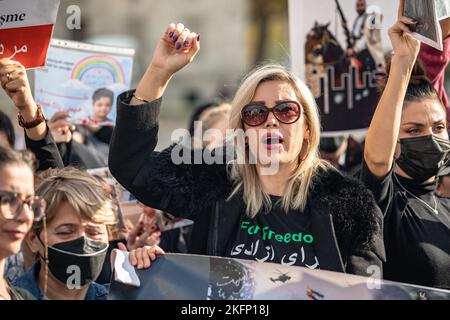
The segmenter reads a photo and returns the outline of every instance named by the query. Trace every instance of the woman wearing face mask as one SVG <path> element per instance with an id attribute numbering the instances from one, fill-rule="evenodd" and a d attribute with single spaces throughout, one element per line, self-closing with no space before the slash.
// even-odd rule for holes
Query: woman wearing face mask
<path id="1" fill-rule="evenodd" d="M 216 163 L 209 164 L 200 156 L 201 164 L 190 164 L 197 159 L 196 150 L 186 149 L 180 144 L 160 152 L 153 151 L 157 143 L 159 109 L 164 91 L 173 75 L 191 62 L 199 50 L 200 37 L 180 24 L 171 24 L 163 34 L 155 51 L 150 65 L 136 90 L 127 92 L 119 96 L 117 123 L 112 140 L 109 163 L 112 175 L 144 204 L 178 216 L 191 218 L 195 221 L 190 252 L 195 253 L 247 259 L 360 274 L 367 276 L 367 267 L 372 265 L 381 267 L 384 251 L 381 236 L 381 214 L 369 192 L 358 182 L 344 177 L 318 157 L 320 125 L 317 108 L 312 95 L 304 83 L 283 67 L 274 65 L 261 67 L 246 77 L 236 95 L 231 112 L 230 127 L 248 135 L 248 139 L 236 136 L 236 158 L 227 165 L 223 161 L 226 157 L 222 149 L 215 149 Z M 258 156 L 253 164 L 248 160 L 260 150 L 268 159 Z M 190 160 L 180 163 L 178 156 L 188 156 Z M 279 170 L 270 172 L 277 165 Z M 205 149 L 204 154 L 212 151 Z"/>
<path id="2" fill-rule="evenodd" d="M 410 34 L 409 25 L 415 25 L 414 21 L 401 16 L 396 25 L 390 29 L 389 33 L 394 50 L 388 80 L 369 129 L 366 141 L 362 174 L 362 179 L 371 190 L 384 214 L 384 231 L 387 262 L 384 267 L 384 274 L 386 279 L 433 287 L 450 288 L 450 201 L 435 195 L 437 175 L 444 166 L 447 155 L 450 149 L 446 125 L 446 112 L 437 92 L 415 64 L 420 45 Z"/>
<path id="3" fill-rule="evenodd" d="M 108 247 L 108 237 L 107 226 L 116 223 L 115 218 L 112 199 L 97 180 L 87 173 L 74 168 L 50 169 L 40 175 L 36 190 L 37 194 L 47 201 L 46 219 L 33 224 L 32 230 L 27 237 L 27 244 L 39 259 L 33 267 L 16 281 L 16 285 L 29 291 L 38 299 L 103 300 L 107 298 L 108 292 L 108 286 L 98 284 L 94 282 L 102 271 L 103 263 L 111 263 L 105 260 Z M 138 268 L 148 268 L 158 254 L 164 254 L 161 249 L 155 246 L 136 249 L 130 252 L 130 263 Z M 125 246 L 121 244 L 120 249 L 126 250 Z"/>
<path id="4" fill-rule="evenodd" d="M 34 184 L 33 171 L 31 165 L 23 157 L 20 153 L 6 147 L 0 146 L 0 300 L 15 300 L 34 299 L 31 293 L 21 288 L 14 287 L 3 277 L 6 258 L 19 253 L 23 240 L 30 229 L 34 220 L 38 220 L 42 218 L 45 208 L 45 201 L 34 194 Z"/>

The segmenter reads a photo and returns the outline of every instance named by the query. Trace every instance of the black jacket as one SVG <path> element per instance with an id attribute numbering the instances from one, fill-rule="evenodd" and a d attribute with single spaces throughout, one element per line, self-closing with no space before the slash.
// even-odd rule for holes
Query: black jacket
<path id="1" fill-rule="evenodd" d="M 65 166 L 58 148 L 52 136 L 48 127 L 47 128 L 47 133 L 44 139 L 36 141 L 32 140 L 27 136 L 25 131 L 25 140 L 27 149 L 34 153 L 35 156 L 38 163 L 36 170 L 39 171 L 44 171 L 50 168 L 62 168 Z"/>
<path id="2" fill-rule="evenodd" d="M 195 221 L 191 251 L 193 253 L 224 256 L 230 237 L 238 227 L 240 215 L 244 212 L 241 208 L 243 201 L 233 201 L 239 194 L 229 201 L 225 201 L 233 188 L 227 173 L 226 165 L 188 164 L 174 164 L 171 159 L 172 147 L 159 152 L 154 151 L 157 144 L 158 118 L 161 98 L 150 103 L 137 106 L 128 106 L 133 92 L 129 91 L 119 95 L 116 125 L 110 145 L 109 166 L 114 177 L 140 201 L 148 206 L 160 209 L 176 216 L 188 217 Z M 385 256 L 382 238 L 382 215 L 371 194 L 360 182 L 342 176 L 338 171 L 318 172 L 313 179 L 308 205 L 311 213 L 312 225 L 317 241 L 315 248 L 321 269 L 369 276 L 366 269 L 373 264 L 381 269 Z M 193 152 L 188 149 L 182 152 Z"/>

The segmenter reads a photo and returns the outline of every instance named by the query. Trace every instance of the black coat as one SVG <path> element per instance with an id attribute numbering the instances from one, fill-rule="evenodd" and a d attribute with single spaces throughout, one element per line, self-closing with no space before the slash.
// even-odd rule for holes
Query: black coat
<path id="1" fill-rule="evenodd" d="M 109 166 L 114 177 L 140 201 L 148 206 L 168 212 L 174 215 L 190 218 L 195 221 L 191 251 L 193 253 L 223 256 L 231 236 L 238 227 L 240 215 L 246 211 L 241 208 L 243 201 L 233 201 L 239 194 L 229 201 L 226 201 L 232 189 L 232 184 L 228 176 L 226 164 L 181 164 L 177 165 L 172 162 L 171 154 L 174 147 L 158 152 L 154 151 L 157 143 L 158 125 L 158 117 L 161 98 L 150 103 L 137 106 L 128 106 L 133 91 L 122 93 L 118 98 L 117 120 L 110 147 Z M 313 178 L 308 204 L 312 222 L 311 228 L 316 235 L 315 251 L 322 269 L 368 276 L 367 268 L 372 265 L 378 266 L 381 270 L 385 255 L 382 237 L 382 215 L 371 194 L 360 182 L 345 177 L 335 170 L 317 172 Z"/>

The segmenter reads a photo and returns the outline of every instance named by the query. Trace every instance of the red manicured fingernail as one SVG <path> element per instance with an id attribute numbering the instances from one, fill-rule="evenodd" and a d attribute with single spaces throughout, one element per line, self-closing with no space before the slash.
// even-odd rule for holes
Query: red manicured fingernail
<path id="1" fill-rule="evenodd" d="M 200 33 L 197 38 L 197 41 L 200 42 L 201 38 L 201 37 Z"/>

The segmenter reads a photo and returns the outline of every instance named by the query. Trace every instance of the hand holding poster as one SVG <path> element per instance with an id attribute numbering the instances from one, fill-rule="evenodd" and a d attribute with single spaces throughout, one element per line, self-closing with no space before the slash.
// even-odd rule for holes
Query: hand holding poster
<path id="1" fill-rule="evenodd" d="M 443 51 L 442 32 L 439 21 L 448 18 L 450 15 L 450 0 L 405 0 L 404 5 L 404 10 L 403 15 L 409 18 L 416 20 L 417 24 L 412 29 L 414 37 L 419 40 L 439 50 Z"/>
<path id="2" fill-rule="evenodd" d="M 66 111 L 70 113 L 72 123 L 88 125 L 113 125 L 116 117 L 115 103 L 117 95 L 130 88 L 134 49 L 129 49 L 88 44 L 70 41 L 53 39 L 49 51 L 46 69 L 36 70 L 35 101 L 42 105 L 48 118 L 58 111 Z"/>
<path id="3" fill-rule="evenodd" d="M 60 0 L 41 0 L 37 1 L 21 0 L 2 0 L 0 3 L 0 59 L 11 59 L 20 62 L 27 68 L 34 68 L 44 66 L 56 18 Z"/>

